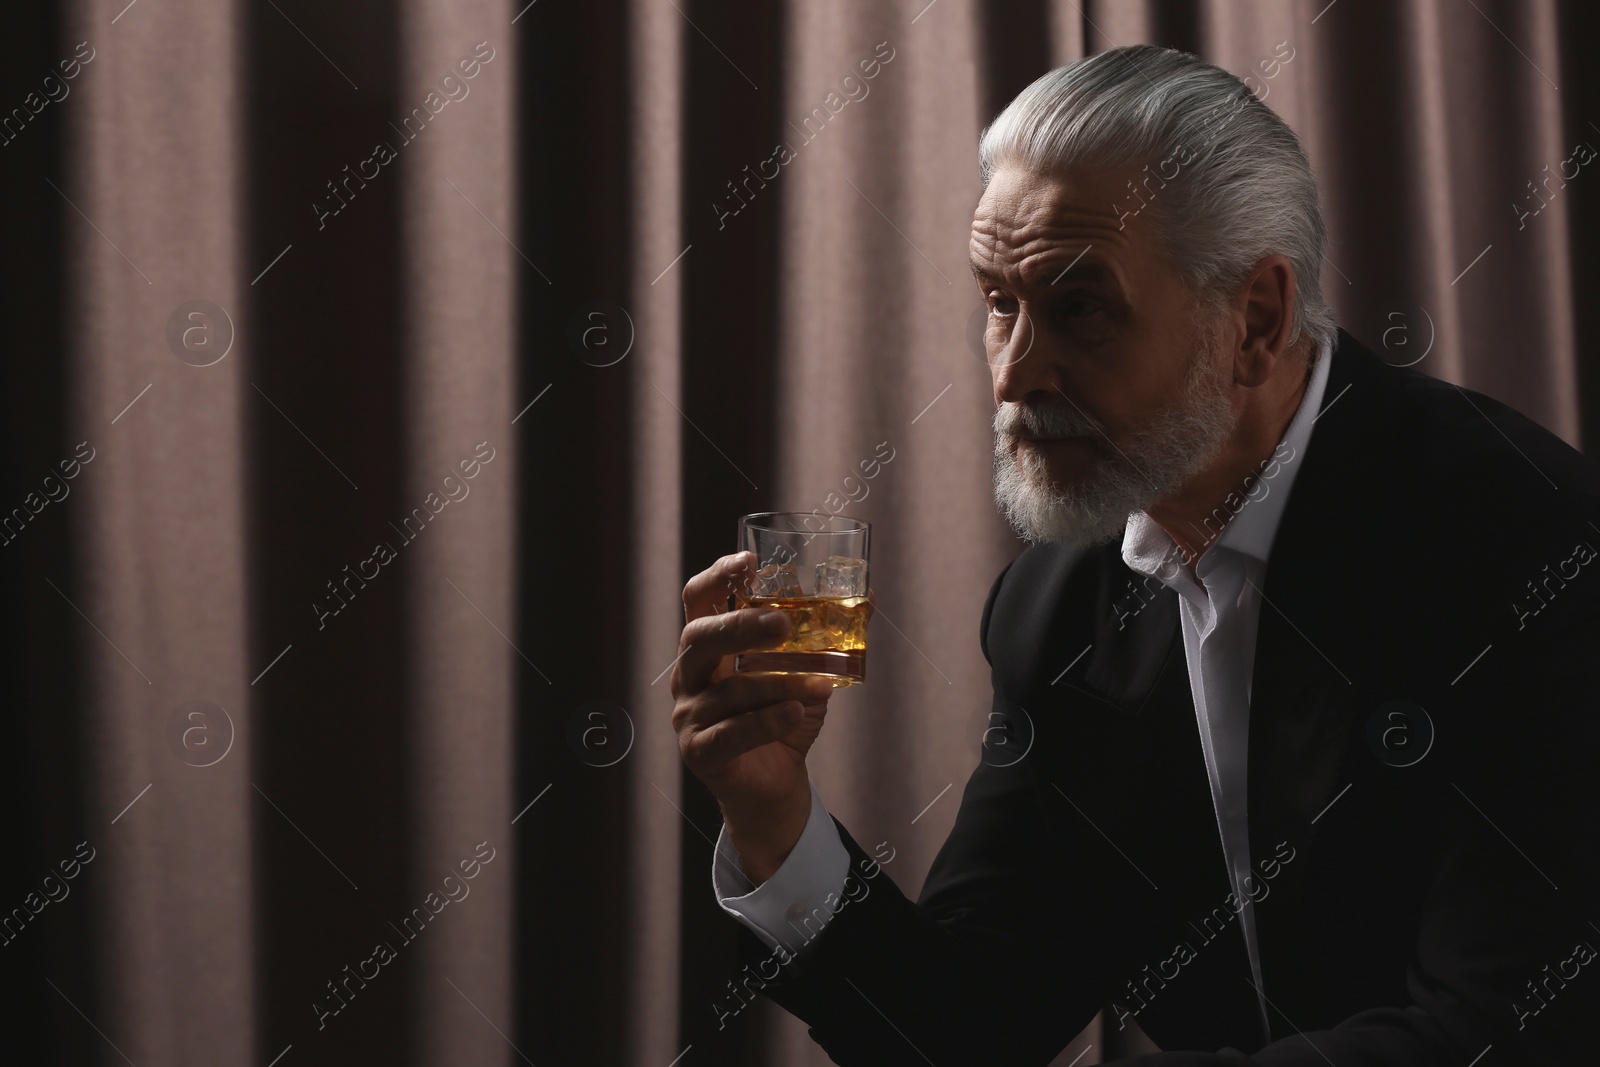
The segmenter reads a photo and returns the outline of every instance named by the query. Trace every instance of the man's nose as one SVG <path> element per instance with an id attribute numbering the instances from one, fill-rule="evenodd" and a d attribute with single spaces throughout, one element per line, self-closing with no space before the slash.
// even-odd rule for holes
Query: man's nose
<path id="1" fill-rule="evenodd" d="M 994 387 L 994 395 L 997 406 L 1006 402 L 1023 403 L 1031 394 L 1048 393 L 1053 396 L 1059 387 L 1058 377 L 1046 351 L 1048 346 L 1033 327 L 1031 319 L 1025 312 L 1019 312 L 1018 320 L 1004 346 L 988 355 Z"/>

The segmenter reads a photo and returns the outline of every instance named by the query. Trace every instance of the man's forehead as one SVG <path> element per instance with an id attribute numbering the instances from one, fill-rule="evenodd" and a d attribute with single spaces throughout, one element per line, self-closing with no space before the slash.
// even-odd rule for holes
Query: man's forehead
<path id="1" fill-rule="evenodd" d="M 1138 210 L 1141 202 L 1135 197 L 1130 206 L 1121 202 L 1129 196 L 1126 177 L 1119 172 L 1082 169 L 1050 175 L 1004 167 L 995 173 L 974 211 L 971 240 L 975 255 L 990 255 L 1006 250 L 1036 251 L 1061 242 L 1086 241 L 1111 249 L 1127 250 L 1136 218 L 1129 212 Z"/>
<path id="2" fill-rule="evenodd" d="M 1042 226 L 1100 226 L 1109 220 L 1115 226 L 1121 199 L 1127 196 L 1129 176 L 1121 170 L 1080 167 L 1058 173 L 1045 173 L 1004 165 L 992 176 L 973 213 L 973 226 L 1023 226 L 1028 223 Z"/>

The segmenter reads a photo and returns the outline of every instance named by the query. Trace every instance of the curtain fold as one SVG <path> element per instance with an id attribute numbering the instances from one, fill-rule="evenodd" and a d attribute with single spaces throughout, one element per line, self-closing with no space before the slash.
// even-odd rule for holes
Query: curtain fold
<path id="1" fill-rule="evenodd" d="M 1298 131 L 1318 174 L 1332 239 L 1323 283 L 1342 325 L 1392 360 L 1497 397 L 1591 451 L 1600 416 L 1594 168 L 1563 166 L 1581 142 L 1600 149 L 1600 90 L 1587 72 L 1597 16 L 1575 0 L 1249 0 L 734 4 L 726 0 L 228 2 L 72 0 L 9 15 L 0 66 L 1 367 L 0 569 L 11 639 L 0 646 L 12 730 L 0 766 L 12 862 L 0 867 L 0 1045 L 36 1063 L 823 1065 L 803 1023 L 759 1000 L 730 1014 L 734 931 L 710 888 L 717 805 L 679 759 L 668 691 L 688 577 L 734 549 L 737 516 L 757 510 L 838 510 L 873 522 L 876 603 L 866 685 L 837 693 L 809 769 L 825 801 L 860 841 L 894 849 L 887 873 L 913 897 L 951 826 L 987 720 L 988 673 L 975 637 L 990 582 L 1021 547 L 991 503 L 992 385 L 973 327 L 980 304 L 966 267 L 979 131 L 1029 81 L 1082 54 L 1145 40 L 1190 49 L 1242 76 Z M 1150 1047 L 1097 1021 L 1056 1060 L 1087 1065 Z"/>
<path id="2" fill-rule="evenodd" d="M 629 605 L 619 634 L 637 654 L 625 682 L 598 699 L 619 702 L 625 717 L 605 707 L 603 745 L 583 746 L 586 771 L 626 783 L 627 852 L 613 874 L 627 893 L 618 1005 L 625 1021 L 618 1063 L 669 1062 L 686 1048 L 680 1037 L 680 978 L 686 954 L 680 924 L 685 891 L 692 892 L 697 866 L 683 864 L 682 841 L 693 834 L 679 810 L 683 803 L 682 766 L 670 720 L 667 672 L 678 653 L 678 621 L 682 619 L 681 585 L 663 579 L 683 556 L 683 443 L 693 433 L 678 410 L 685 406 L 681 308 L 684 259 L 691 255 L 682 218 L 684 142 L 693 119 L 684 113 L 684 37 L 694 32 L 670 5 L 633 5 L 625 13 L 628 105 L 636 120 L 628 125 L 626 216 L 635 252 L 617 273 L 617 286 L 592 292 L 570 317 L 569 340 L 555 358 L 582 363 L 583 389 L 609 394 L 627 415 L 627 517 L 617 561 L 625 579 L 613 603 Z M 574 1059 L 582 1059 L 582 1038 L 570 1034 Z M 616 764 L 617 744 L 633 745 Z M 588 442 L 582 428 L 574 428 L 573 440 Z"/>
<path id="3" fill-rule="evenodd" d="M 542 568 L 516 551 L 517 440 L 516 295 L 518 271 L 534 264 L 515 245 L 520 210 L 514 152 L 517 72 L 516 36 L 501 4 L 482 0 L 423 0 L 400 9 L 400 83 L 441 109 L 419 136 L 401 179 L 403 416 L 408 444 L 404 499 L 440 511 L 422 535 L 397 551 L 419 553 L 400 574 L 411 602 L 401 662 L 409 704 L 411 862 L 405 880 L 408 901 L 441 893 L 449 903 L 416 941 L 412 1001 L 416 1030 L 409 1054 L 417 1063 L 494 1062 L 508 1053 L 501 1031 L 514 1026 L 512 941 L 516 840 L 513 741 L 516 734 L 516 689 L 539 684 L 541 665 L 516 629 L 516 594 L 525 567 Z"/>
<path id="4" fill-rule="evenodd" d="M 167 1059 L 188 1046 L 236 1063 L 248 1060 L 256 1040 L 257 945 L 253 920 L 259 871 L 248 831 L 258 804 L 247 759 L 257 731 L 250 693 L 246 499 L 250 418 L 236 330 L 249 329 L 244 307 L 242 85 L 236 62 L 240 12 L 232 7 L 189 2 L 124 13 L 68 6 L 61 52 L 83 64 L 51 119 L 60 123 L 66 164 L 56 177 L 28 176 L 59 187 L 67 284 L 63 348 L 67 440 L 87 443 L 86 464 L 60 506 L 83 557 L 74 573 L 32 577 L 59 587 L 58 609 L 76 616 L 84 747 L 46 759 L 83 759 L 87 788 L 80 837 L 94 857 L 78 877 L 96 888 L 94 899 L 61 899 L 51 922 L 89 925 L 94 969 L 32 978 L 52 985 L 57 1027 L 83 1026 L 82 1011 L 107 1038 L 97 1050 Z M 170 77 L 182 43 L 184 78 Z"/>

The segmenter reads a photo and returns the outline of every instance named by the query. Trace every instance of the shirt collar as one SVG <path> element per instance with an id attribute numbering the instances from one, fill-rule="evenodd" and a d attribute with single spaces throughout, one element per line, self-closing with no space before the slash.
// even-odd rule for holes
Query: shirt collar
<path id="1" fill-rule="evenodd" d="M 1221 533 L 1196 562 L 1197 568 L 1215 548 L 1231 551 L 1266 562 L 1287 499 L 1312 434 L 1313 424 L 1321 409 L 1331 362 L 1331 344 L 1320 345 L 1317 358 L 1299 405 L 1281 441 L 1258 478 L 1244 494 L 1232 493 L 1213 514 L 1215 521 L 1206 525 L 1212 532 L 1220 525 Z M 1181 556 L 1174 541 L 1144 510 L 1130 514 L 1124 533 L 1121 555 L 1131 570 L 1168 581 L 1160 572 L 1164 561 Z"/>

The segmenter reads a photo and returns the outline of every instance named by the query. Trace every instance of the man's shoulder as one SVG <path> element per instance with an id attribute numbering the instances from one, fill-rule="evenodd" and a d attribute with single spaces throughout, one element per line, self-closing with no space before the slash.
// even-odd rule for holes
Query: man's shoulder
<path id="1" fill-rule="evenodd" d="M 1412 367 L 1392 366 L 1342 330 L 1334 370 L 1347 411 L 1339 412 L 1332 381 L 1309 446 L 1308 464 L 1316 460 L 1319 447 L 1334 454 L 1322 458 L 1342 467 L 1344 495 L 1355 508 L 1372 498 L 1392 507 L 1391 517 L 1424 527 L 1450 530 L 1452 543 L 1490 539 L 1507 529 L 1532 529 L 1540 518 L 1577 520 L 1591 513 L 1600 497 L 1600 469 L 1554 432 L 1510 406 L 1482 392 L 1439 379 Z"/>
<path id="2" fill-rule="evenodd" d="M 1520 596 L 1545 565 L 1569 559 L 1580 544 L 1600 546 L 1600 471 L 1575 448 L 1532 419 L 1484 393 L 1388 363 L 1342 331 L 1325 398 L 1273 542 L 1267 576 L 1267 592 L 1287 611 L 1331 610 L 1339 618 L 1359 619 L 1367 641 L 1379 642 L 1431 630 L 1444 639 L 1461 631 L 1479 632 Z M 1566 596 L 1566 609 L 1581 611 L 1596 599 Z"/>

